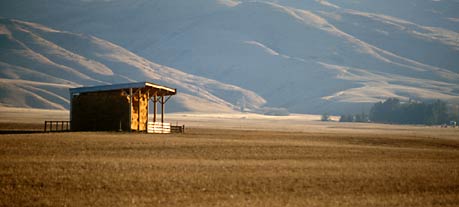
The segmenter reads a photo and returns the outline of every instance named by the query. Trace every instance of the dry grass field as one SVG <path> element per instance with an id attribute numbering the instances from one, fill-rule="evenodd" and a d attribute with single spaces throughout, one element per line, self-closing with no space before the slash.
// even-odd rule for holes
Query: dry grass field
<path id="1" fill-rule="evenodd" d="M 341 125 L 336 124 L 329 130 L 291 132 L 284 131 L 192 128 L 184 134 L 156 135 L 100 132 L 96 133 L 8 134 L 0 135 L 0 206 L 366 206 L 459 206 L 459 146 L 458 129 L 441 129 L 392 126 L 357 125 L 353 126 L 343 125 L 345 129 L 337 130 Z M 364 130 L 358 130 L 359 127 L 368 127 Z M 350 127 L 358 128 L 351 131 Z"/>

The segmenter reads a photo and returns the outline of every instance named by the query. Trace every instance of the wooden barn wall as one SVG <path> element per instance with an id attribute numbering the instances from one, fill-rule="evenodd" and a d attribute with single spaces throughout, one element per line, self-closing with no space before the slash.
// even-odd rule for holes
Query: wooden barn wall
<path id="1" fill-rule="evenodd" d="M 108 92 L 86 93 L 81 94 L 73 98 L 72 103 L 72 109 L 71 113 L 72 119 L 72 130 L 81 131 L 118 131 L 120 128 L 120 123 L 122 131 L 129 131 L 129 99 L 128 95 L 119 91 L 114 92 Z"/>
<path id="2" fill-rule="evenodd" d="M 131 129 L 135 131 L 138 130 L 142 131 L 146 131 L 147 129 L 148 115 L 148 98 L 147 94 L 145 90 L 143 90 L 133 95 L 132 114 Z M 139 109 L 140 111 L 140 121 L 139 118 Z"/>

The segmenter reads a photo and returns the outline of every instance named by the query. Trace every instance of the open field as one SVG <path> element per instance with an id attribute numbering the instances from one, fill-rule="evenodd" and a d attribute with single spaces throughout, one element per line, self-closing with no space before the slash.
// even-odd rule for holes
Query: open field
<path id="1" fill-rule="evenodd" d="M 187 125 L 186 134 L 155 135 L 101 132 L 103 133 L 82 132 L 66 133 L 0 134 L 0 206 L 459 206 L 459 129 L 433 127 L 327 122 L 319 122 L 320 115 L 296 115 L 277 117 L 249 114 L 167 114 L 166 121 Z M 0 108 L 0 130 L 42 130 L 42 120 L 68 120 L 68 111 Z"/>
<path id="2" fill-rule="evenodd" d="M 307 130 L 295 132 L 281 131 L 191 128 L 184 134 L 158 135 L 115 133 L 68 133 L 0 135 L 0 206 L 297 206 L 459 206 L 459 141 L 457 129 L 442 129 L 418 127 L 387 126 L 385 131 L 383 125 L 354 125 L 357 129 L 353 132 L 347 124 L 342 128 L 336 123 L 328 129 Z"/>

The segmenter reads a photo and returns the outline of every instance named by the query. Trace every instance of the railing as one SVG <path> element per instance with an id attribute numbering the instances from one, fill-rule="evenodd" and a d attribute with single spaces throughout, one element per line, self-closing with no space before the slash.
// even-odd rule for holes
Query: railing
<path id="1" fill-rule="evenodd" d="M 180 126 L 176 125 L 177 126 L 171 126 L 171 133 L 185 133 L 185 125 Z"/>
<path id="2" fill-rule="evenodd" d="M 70 131 L 70 121 L 45 121 L 44 124 L 44 132 L 63 132 Z"/>

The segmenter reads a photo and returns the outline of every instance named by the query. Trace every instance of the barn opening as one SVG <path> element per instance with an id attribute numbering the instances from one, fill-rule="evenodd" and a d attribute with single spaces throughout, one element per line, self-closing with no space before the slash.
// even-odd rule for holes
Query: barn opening
<path id="1" fill-rule="evenodd" d="M 165 113 L 165 104 L 171 97 L 177 93 L 176 89 L 148 82 L 131 83 L 107 85 L 73 88 L 69 89 L 70 95 L 70 125 L 72 131 L 120 131 L 158 133 L 170 133 L 170 123 L 164 123 Z M 149 107 L 153 107 L 153 116 L 150 120 L 149 113 Z M 158 113 L 160 109 L 160 118 Z"/>

